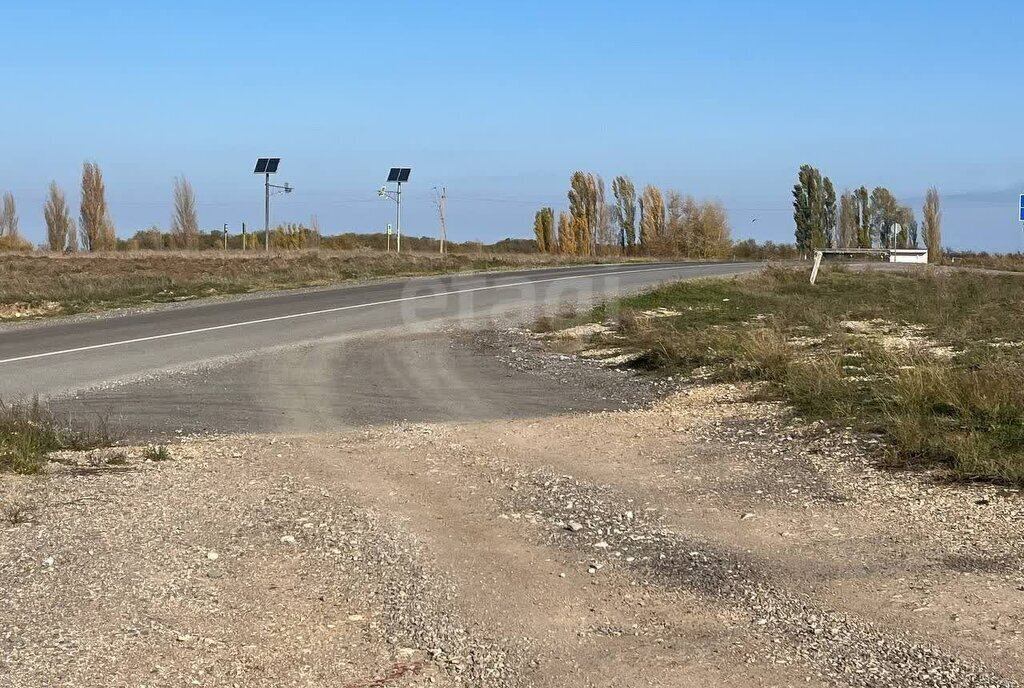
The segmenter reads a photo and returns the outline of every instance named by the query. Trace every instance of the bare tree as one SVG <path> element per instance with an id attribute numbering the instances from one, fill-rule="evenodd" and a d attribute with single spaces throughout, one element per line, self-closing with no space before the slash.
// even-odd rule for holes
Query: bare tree
<path id="1" fill-rule="evenodd" d="M 311 218 L 311 223 L 312 243 L 315 248 L 319 249 L 322 235 L 321 231 L 321 227 L 318 215 L 314 214 Z"/>
<path id="2" fill-rule="evenodd" d="M 63 190 L 53 180 L 50 185 L 47 200 L 44 206 L 44 217 L 47 229 L 48 246 L 51 251 L 60 252 L 72 250 L 77 250 L 76 229 Z"/>
<path id="3" fill-rule="evenodd" d="M 19 220 L 17 215 L 15 199 L 12 193 L 6 192 L 3 196 L 2 207 L 0 210 L 0 237 L 9 237 L 12 241 L 16 241 L 19 236 Z"/>
<path id="4" fill-rule="evenodd" d="M 194 192 L 190 183 L 185 177 L 176 177 L 174 181 L 174 210 L 171 222 L 171 233 L 176 248 L 194 249 L 198 247 L 199 233 L 199 225 Z"/>
<path id="5" fill-rule="evenodd" d="M 101 170 L 96 163 L 86 161 L 83 166 L 80 213 L 80 232 L 83 248 L 89 252 L 112 250 L 116 245 L 115 230 L 109 214 L 105 197 L 105 187 Z"/>
<path id="6" fill-rule="evenodd" d="M 942 253 L 941 225 L 942 217 L 939 191 L 933 186 L 927 190 L 923 211 L 923 237 L 925 244 L 929 251 L 929 261 L 935 263 L 941 262 Z"/>
<path id="7" fill-rule="evenodd" d="M 688 222 L 688 215 L 686 211 L 688 205 L 693 205 L 692 196 L 684 199 L 680 192 L 670 189 L 667 193 L 667 206 L 666 229 L 667 233 L 670 238 L 671 252 L 677 255 L 690 256 L 693 250 L 692 224 Z"/>

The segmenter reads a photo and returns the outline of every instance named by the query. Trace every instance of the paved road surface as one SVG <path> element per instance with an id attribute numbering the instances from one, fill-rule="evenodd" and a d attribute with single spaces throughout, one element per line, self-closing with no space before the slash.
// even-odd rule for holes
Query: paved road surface
<path id="1" fill-rule="evenodd" d="M 513 415 L 579 407 L 580 399 L 559 399 L 557 381 L 504 384 L 498 364 L 478 358 L 468 366 L 466 356 L 448 351 L 440 341 L 414 342 L 409 337 L 444 324 L 485 319 L 564 302 L 587 302 L 652 286 L 667 280 L 738 273 L 758 268 L 755 264 L 688 264 L 608 265 L 399 280 L 156 311 L 142 314 L 45 325 L 0 331 L 0 399 L 78 395 L 77 410 L 108 414 L 134 425 L 189 430 L 290 429 L 308 431 L 341 418 L 349 427 L 376 419 L 388 420 L 497 417 L 512 412 L 512 396 L 533 399 Z M 443 379 L 449 366 L 463 369 L 461 379 Z M 398 394 L 396 405 L 387 397 Z"/>

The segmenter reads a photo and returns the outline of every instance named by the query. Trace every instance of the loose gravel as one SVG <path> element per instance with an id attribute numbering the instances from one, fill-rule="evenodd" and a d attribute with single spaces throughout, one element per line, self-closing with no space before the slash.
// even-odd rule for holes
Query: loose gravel
<path id="1" fill-rule="evenodd" d="M 549 543 L 591 555 L 588 569 L 594 576 L 606 571 L 620 571 L 640 585 L 679 586 L 732 609 L 736 619 L 767 639 L 772 651 L 769 660 L 777 664 L 805 663 L 821 678 L 854 687 L 911 686 L 997 688 L 1020 686 L 1015 681 L 994 675 L 977 663 L 915 641 L 908 637 L 827 609 L 780 588 L 763 565 L 749 557 L 717 548 L 705 541 L 666 529 L 652 510 L 637 511 L 636 505 L 616 495 L 613 490 L 568 477 L 536 472 L 514 495 L 509 505 L 518 516 L 543 525 Z"/>

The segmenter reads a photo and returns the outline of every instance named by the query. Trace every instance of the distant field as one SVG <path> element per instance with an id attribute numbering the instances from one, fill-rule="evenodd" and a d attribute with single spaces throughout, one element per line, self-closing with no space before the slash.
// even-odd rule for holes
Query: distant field
<path id="1" fill-rule="evenodd" d="M 993 254 L 983 253 L 960 252 L 948 254 L 943 262 L 950 265 L 1019 272 L 1024 271 L 1024 253 Z"/>
<path id="2" fill-rule="evenodd" d="M 157 303 L 176 302 L 211 296 L 330 285 L 346 281 L 391 276 L 404 276 L 537 266 L 581 264 L 623 260 L 535 254 L 446 254 L 425 253 L 397 255 L 371 251 L 299 251 L 266 253 L 258 252 L 148 252 L 59 255 L 36 253 L 0 253 L 0 320 L 19 320 Z"/>
<path id="3" fill-rule="evenodd" d="M 607 357 L 629 355 L 631 366 L 657 373 L 678 373 L 718 381 L 760 381 L 764 393 L 788 401 L 804 418 L 820 418 L 882 434 L 888 439 L 889 460 L 895 467 L 941 466 L 953 477 L 1024 485 L 1024 276 L 922 268 L 898 272 L 824 270 L 815 286 L 808 285 L 808 271 L 772 268 L 752 276 L 684 282 L 606 305 L 586 314 L 567 313 L 538 323 L 537 329 L 551 330 L 588 321 L 607 322 L 583 344 L 603 351 Z"/>

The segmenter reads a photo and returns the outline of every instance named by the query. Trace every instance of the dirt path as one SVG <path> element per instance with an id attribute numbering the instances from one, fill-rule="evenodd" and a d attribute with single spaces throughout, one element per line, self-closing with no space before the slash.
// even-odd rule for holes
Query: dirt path
<path id="1" fill-rule="evenodd" d="M 4 478 L 0 496 L 8 521 L 0 538 L 1 625 L 5 628 L 0 668 L 14 686 L 73 685 L 340 686 L 827 686 L 1007 686 L 1024 673 L 1021 497 L 989 487 L 958 488 L 873 469 L 874 446 L 869 439 L 789 422 L 776 406 L 743 401 L 743 389 L 708 387 L 677 394 L 648 409 L 465 424 L 417 424 L 336 435 L 210 438 L 174 446 L 175 461 L 147 464 L 130 451 L 124 468 L 81 457 L 42 480 Z"/>

